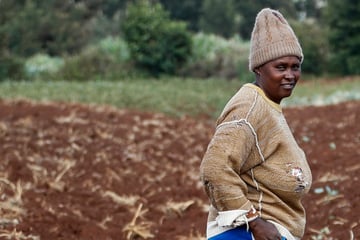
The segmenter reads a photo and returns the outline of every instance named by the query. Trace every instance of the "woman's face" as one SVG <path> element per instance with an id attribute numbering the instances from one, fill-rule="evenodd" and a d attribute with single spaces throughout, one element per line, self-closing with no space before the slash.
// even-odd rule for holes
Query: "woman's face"
<path id="1" fill-rule="evenodd" d="M 256 84 L 262 89 L 268 98 L 275 102 L 279 104 L 283 98 L 290 96 L 295 86 L 301 75 L 301 64 L 299 58 L 295 56 L 286 56 L 270 61 L 259 67 L 254 70 L 257 75 Z"/>

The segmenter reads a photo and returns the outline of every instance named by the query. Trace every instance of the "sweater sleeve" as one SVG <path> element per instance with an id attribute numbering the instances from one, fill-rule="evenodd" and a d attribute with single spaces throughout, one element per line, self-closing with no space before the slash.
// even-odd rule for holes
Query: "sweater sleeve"
<path id="1" fill-rule="evenodd" d="M 201 177 L 207 194 L 213 206 L 219 211 L 226 211 L 239 209 L 246 210 L 251 209 L 252 205 L 246 197 L 247 187 L 245 183 L 240 176 L 241 169 L 248 157 L 255 143 L 254 137 L 248 124 L 245 120 L 241 121 L 228 122 L 223 124 L 218 127 L 204 155 L 200 168 Z"/>

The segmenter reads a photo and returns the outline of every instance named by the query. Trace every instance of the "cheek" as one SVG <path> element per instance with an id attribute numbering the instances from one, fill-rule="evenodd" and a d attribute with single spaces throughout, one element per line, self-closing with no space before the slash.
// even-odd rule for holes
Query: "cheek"
<path id="1" fill-rule="evenodd" d="M 270 77 L 270 81 L 274 84 L 278 84 L 281 83 L 284 78 L 285 78 L 287 77 L 283 74 L 272 74 L 271 79 Z"/>
<path id="2" fill-rule="evenodd" d="M 263 72 L 263 76 L 265 76 L 264 80 L 269 84 L 274 83 L 279 81 L 283 78 L 283 74 L 282 73 L 278 73 L 274 71 L 272 71 L 268 70 L 270 71 L 265 71 Z"/>
<path id="3" fill-rule="evenodd" d="M 299 80 L 300 78 L 300 77 L 299 73 L 298 75 L 297 73 L 294 78 L 296 84 Z"/>

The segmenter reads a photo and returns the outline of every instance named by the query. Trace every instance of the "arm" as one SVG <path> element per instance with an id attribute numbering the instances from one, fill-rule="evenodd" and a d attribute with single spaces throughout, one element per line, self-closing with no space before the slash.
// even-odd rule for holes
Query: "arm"
<path id="1" fill-rule="evenodd" d="M 250 210 L 252 206 L 251 202 L 246 198 L 247 186 L 240 176 L 241 168 L 247 159 L 254 144 L 254 138 L 249 127 L 245 124 L 238 122 L 225 125 L 217 129 L 212 139 L 204 156 L 200 167 L 201 177 L 207 194 L 213 206 L 219 211 L 225 211 L 237 209 Z"/>

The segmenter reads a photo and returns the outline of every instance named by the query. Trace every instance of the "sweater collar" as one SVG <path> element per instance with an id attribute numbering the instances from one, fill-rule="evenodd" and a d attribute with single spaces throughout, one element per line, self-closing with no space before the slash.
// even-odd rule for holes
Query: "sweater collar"
<path id="1" fill-rule="evenodd" d="M 280 104 L 276 103 L 267 97 L 263 90 L 259 87 L 257 85 L 250 83 L 248 83 L 243 86 L 249 87 L 257 91 L 269 104 L 277 110 L 277 111 L 282 112 L 282 108 Z"/>

